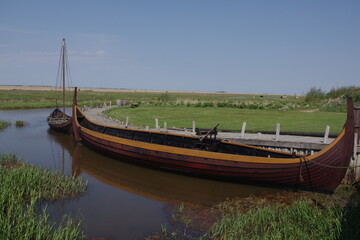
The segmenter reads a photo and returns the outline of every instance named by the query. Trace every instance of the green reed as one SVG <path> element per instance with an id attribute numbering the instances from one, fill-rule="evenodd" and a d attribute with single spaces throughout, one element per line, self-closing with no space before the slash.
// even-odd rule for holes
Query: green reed
<path id="1" fill-rule="evenodd" d="M 10 122 L 4 121 L 5 120 L 0 120 L 0 130 L 5 129 L 7 127 L 11 125 Z"/>
<path id="2" fill-rule="evenodd" d="M 17 127 L 21 127 L 25 126 L 25 121 L 19 120 L 18 119 L 15 123 L 16 128 Z"/>
<path id="3" fill-rule="evenodd" d="M 46 207 L 43 206 L 44 200 L 48 200 L 52 201 L 70 198 L 78 196 L 84 193 L 86 189 L 86 183 L 78 179 L 51 172 L 47 169 L 42 169 L 22 163 L 21 159 L 13 154 L 1 154 L 0 159 L 0 239 L 83 239 L 84 235 L 80 228 L 81 221 L 75 221 L 70 215 L 65 215 L 62 222 L 58 224 L 50 221 L 49 215 L 46 211 Z"/>
<path id="4" fill-rule="evenodd" d="M 341 228 L 341 218 L 342 214 L 341 209 L 337 208 L 332 205 L 320 206 L 316 206 L 309 200 L 299 200 L 289 205 L 282 204 L 266 205 L 264 204 L 250 209 L 244 213 L 236 212 L 230 212 L 219 221 L 214 224 L 210 230 L 209 233 L 211 239 L 336 239 L 340 236 Z"/>

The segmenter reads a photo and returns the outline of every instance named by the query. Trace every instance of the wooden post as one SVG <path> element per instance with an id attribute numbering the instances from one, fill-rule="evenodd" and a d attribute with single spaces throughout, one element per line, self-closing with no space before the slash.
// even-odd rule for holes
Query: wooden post
<path id="1" fill-rule="evenodd" d="M 195 121 L 193 119 L 192 124 L 192 133 L 195 134 Z"/>
<path id="2" fill-rule="evenodd" d="M 257 134 L 257 138 L 260 139 L 261 137 L 261 132 L 258 132 Z"/>
<path id="3" fill-rule="evenodd" d="M 127 128 L 128 127 L 129 117 L 128 115 L 126 118 L 125 128 L 126 127 Z"/>
<path id="4" fill-rule="evenodd" d="M 277 123 L 276 126 L 276 136 L 275 140 L 278 141 L 279 141 L 280 137 L 280 123 Z"/>
<path id="5" fill-rule="evenodd" d="M 113 106 L 110 104 L 112 104 L 110 100 L 109 102 L 109 106 Z"/>
<path id="6" fill-rule="evenodd" d="M 324 136 L 324 138 L 323 142 L 326 143 L 328 142 L 328 138 L 330 130 L 330 126 L 328 125 L 327 124 Z"/>
<path id="7" fill-rule="evenodd" d="M 159 127 L 158 118 L 155 118 L 155 125 L 156 131 L 159 131 Z"/>
<path id="8" fill-rule="evenodd" d="M 355 159 L 354 160 L 354 164 L 355 166 L 359 166 L 360 164 L 360 156 L 358 150 L 360 146 L 360 106 L 358 105 L 354 107 L 355 127 L 355 131 L 354 138 L 355 136 L 354 147 L 354 155 Z M 354 180 L 355 182 L 360 180 L 360 167 L 356 167 L 358 168 L 355 168 L 355 173 Z"/>
<path id="9" fill-rule="evenodd" d="M 360 167 L 356 167 L 357 166 L 359 166 L 360 164 L 360 158 L 358 154 L 359 154 L 358 150 L 358 146 L 360 145 L 359 139 L 358 141 L 359 134 L 356 132 L 354 135 L 354 144 L 353 155 L 354 159 L 353 163 L 355 163 L 352 165 L 357 168 L 354 169 L 354 182 L 356 182 L 360 180 Z"/>
<path id="10" fill-rule="evenodd" d="M 149 131 L 147 130 L 149 130 L 149 126 L 147 125 L 146 124 L 145 130 Z"/>
<path id="11" fill-rule="evenodd" d="M 167 122 L 164 122 L 164 131 L 167 132 Z"/>
<path id="12" fill-rule="evenodd" d="M 247 122 L 243 122 L 241 132 L 241 138 L 243 138 L 245 133 L 246 123 Z"/>

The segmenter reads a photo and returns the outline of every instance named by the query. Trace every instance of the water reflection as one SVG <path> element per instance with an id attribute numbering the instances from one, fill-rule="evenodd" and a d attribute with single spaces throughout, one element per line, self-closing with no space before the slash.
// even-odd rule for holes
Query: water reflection
<path id="1" fill-rule="evenodd" d="M 46 120 L 50 109 L 40 110 L 10 111 L 0 111 L 0 119 L 13 122 L 17 120 L 23 120 L 30 123 L 23 128 L 17 128 L 13 125 L 0 132 L 0 153 L 11 152 L 24 157 L 25 161 L 41 167 L 45 167 L 71 175 L 81 176 L 85 180 L 89 182 L 89 190 L 82 198 L 56 202 L 47 207 L 52 219 L 61 221 L 61 214 L 71 213 L 75 215 L 81 213 L 85 220 L 85 230 L 90 238 L 133 239 L 149 232 L 161 231 L 161 225 L 167 222 L 167 203 L 178 203 L 207 205 L 233 197 L 243 197 L 264 192 L 275 192 L 275 189 L 265 188 L 196 178 L 155 170 L 129 164 L 109 158 L 75 142 L 71 136 L 56 132 L 49 129 Z"/>
<path id="2" fill-rule="evenodd" d="M 106 184 L 146 198 L 168 203 L 181 203 L 205 205 L 209 205 L 233 197 L 245 197 L 254 194 L 259 194 L 263 192 L 275 192 L 275 189 L 232 183 L 192 177 L 151 169 L 122 162 L 118 159 L 112 159 L 93 151 L 86 146 L 69 141 L 69 136 L 49 130 L 49 134 L 67 151 L 72 155 L 72 172 L 74 176 L 79 176 L 85 173 Z"/>

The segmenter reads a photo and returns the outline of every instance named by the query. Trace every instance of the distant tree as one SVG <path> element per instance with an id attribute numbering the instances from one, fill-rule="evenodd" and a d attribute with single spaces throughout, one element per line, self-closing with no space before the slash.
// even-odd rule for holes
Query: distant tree
<path id="1" fill-rule="evenodd" d="M 325 95 L 325 94 L 321 89 L 321 88 L 312 87 L 307 93 L 305 97 L 305 100 L 306 102 L 317 101 L 324 99 Z"/>

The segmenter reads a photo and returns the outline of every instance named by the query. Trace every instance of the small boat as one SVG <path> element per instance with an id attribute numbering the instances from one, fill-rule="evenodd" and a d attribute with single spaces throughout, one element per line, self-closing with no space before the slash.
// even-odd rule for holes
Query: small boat
<path id="1" fill-rule="evenodd" d="M 47 117 L 48 124 L 50 128 L 60 132 L 71 134 L 72 132 L 72 120 L 71 116 L 67 115 L 65 112 L 65 84 L 66 76 L 68 76 L 68 69 L 67 56 L 66 43 L 64 38 L 61 45 L 60 62 L 59 73 L 61 77 L 62 93 L 63 108 L 61 111 L 58 107 Z"/>
<path id="2" fill-rule="evenodd" d="M 161 132 L 113 127 L 96 123 L 88 119 L 77 106 L 77 91 L 75 87 L 73 103 L 73 135 L 77 141 L 81 141 L 88 146 L 103 153 L 131 163 L 145 165 L 150 167 L 179 172 L 203 177 L 234 181 L 244 183 L 256 184 L 322 192 L 333 192 L 343 179 L 348 168 L 352 152 L 354 140 L 354 115 L 352 99 L 348 99 L 348 108 L 347 119 L 343 129 L 337 138 L 321 151 L 309 156 L 299 155 L 225 141 L 216 139 L 216 135 L 212 138 L 207 137 L 190 136 Z"/>

